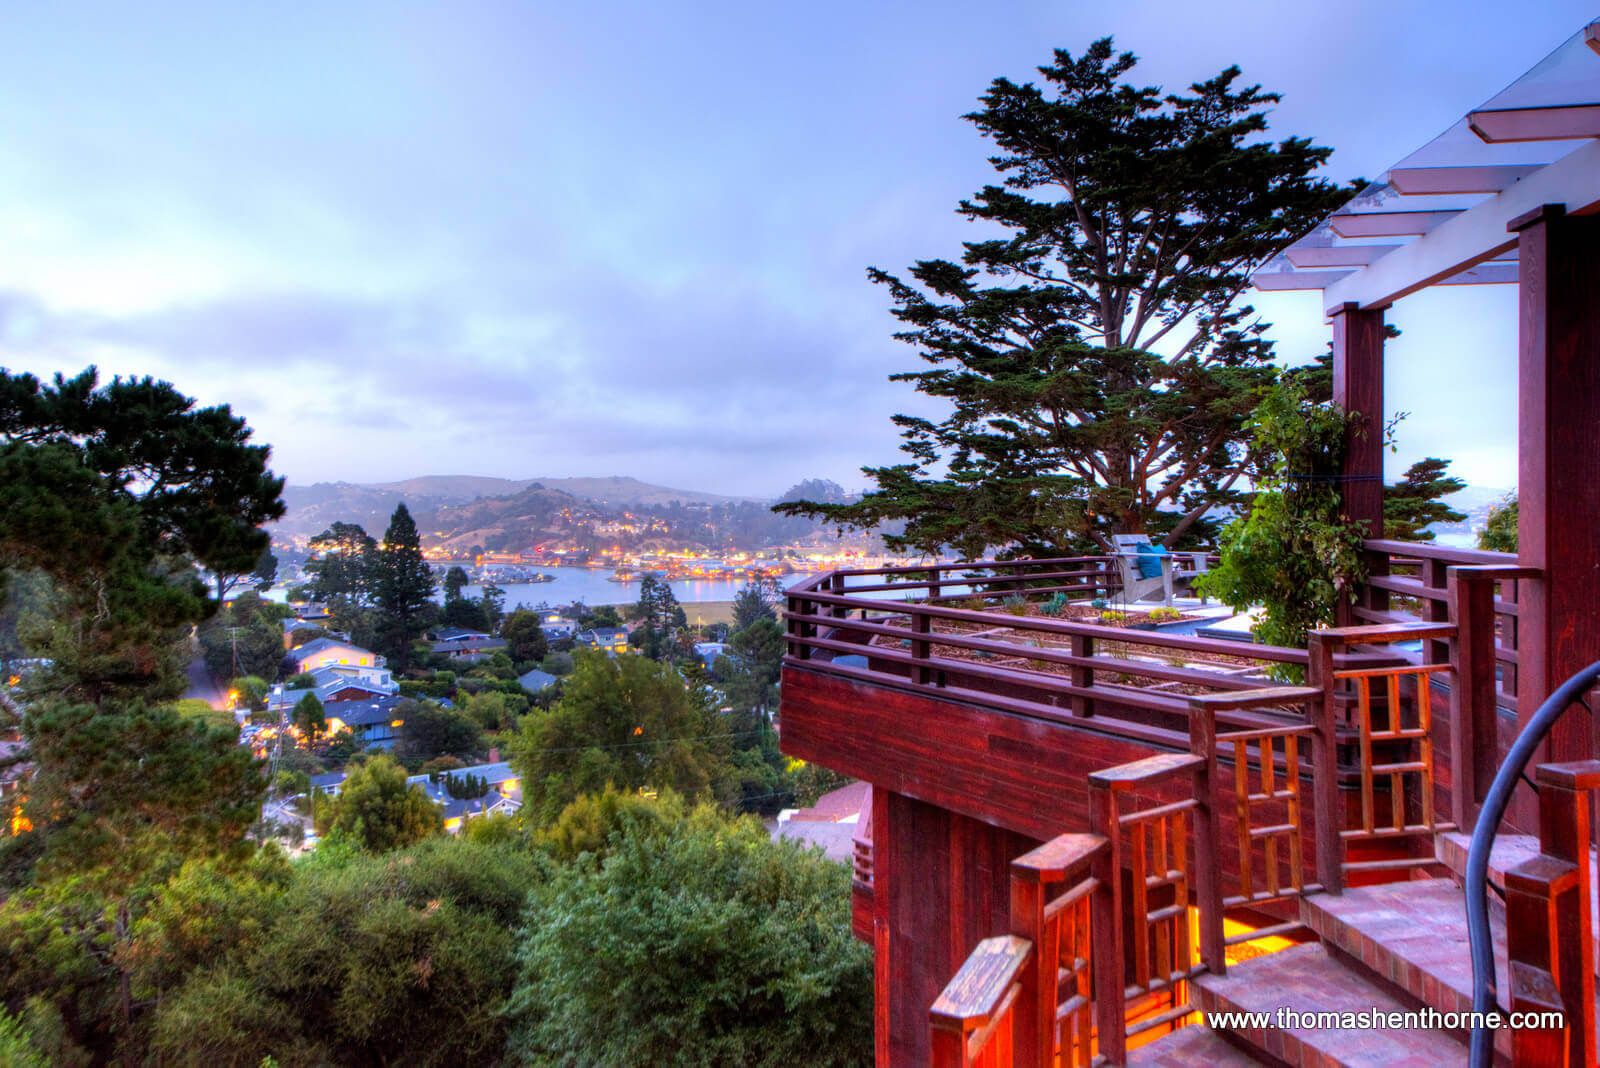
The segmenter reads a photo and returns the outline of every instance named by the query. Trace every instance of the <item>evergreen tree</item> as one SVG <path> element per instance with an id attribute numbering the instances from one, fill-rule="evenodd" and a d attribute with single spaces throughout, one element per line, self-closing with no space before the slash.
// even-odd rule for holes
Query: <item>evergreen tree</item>
<path id="1" fill-rule="evenodd" d="M 1444 474 L 1451 461 L 1430 457 L 1419 461 L 1410 466 L 1399 483 L 1384 488 L 1384 533 L 1387 538 L 1431 543 L 1435 538 L 1434 532 L 1424 529 L 1434 523 L 1458 523 L 1467 519 L 1465 514 L 1450 507 L 1441 499 L 1465 488 L 1466 483 L 1460 479 Z"/>
<path id="2" fill-rule="evenodd" d="M 775 605 L 781 602 L 781 591 L 774 580 L 765 579 L 751 582 L 736 594 L 733 603 L 733 617 L 732 630 L 741 632 L 759 619 L 778 620 Z"/>
<path id="3" fill-rule="evenodd" d="M 327 721 L 324 706 L 314 693 L 308 692 L 298 700 L 293 710 L 292 721 L 305 737 L 308 747 L 314 745 L 318 737 L 327 726 Z"/>
<path id="4" fill-rule="evenodd" d="M 1237 67 L 1176 95 L 1124 81 L 1137 60 L 1103 39 L 1078 58 L 1061 49 L 1041 72 L 1045 87 L 996 79 L 968 120 L 1000 150 L 992 161 L 1005 178 L 958 207 L 966 217 L 1010 232 L 966 244 L 962 261 L 924 260 L 910 269 L 910 282 L 874 268 L 868 276 L 888 288 L 908 341 L 930 368 L 892 376 L 952 407 L 944 420 L 896 415 L 910 462 L 865 470 L 878 487 L 856 503 L 791 502 L 776 509 L 862 529 L 904 519 L 904 531 L 882 533 L 889 546 L 935 552 L 951 546 L 974 558 L 987 547 L 1016 545 L 1036 552 L 1107 544 L 1110 533 L 1149 531 L 1175 544 L 1216 508 L 1238 502 L 1237 488 L 1255 468 L 1245 425 L 1259 388 L 1276 378 L 1270 343 L 1250 307 L 1236 304 L 1254 269 L 1350 196 L 1352 190 L 1312 177 L 1330 153 L 1304 139 L 1265 140 L 1266 114 L 1279 97 L 1256 86 L 1236 87 Z"/>
<path id="5" fill-rule="evenodd" d="M 377 559 L 376 578 L 373 586 L 375 603 L 381 614 L 388 647 L 396 658 L 399 671 L 403 672 L 410 666 L 410 641 L 420 634 L 432 617 L 434 607 L 432 599 L 435 583 L 431 569 L 422 555 L 418 533 L 409 511 L 402 501 L 395 509 Z"/>
<path id="6" fill-rule="evenodd" d="M 446 606 L 462 598 L 462 591 L 464 587 L 470 584 L 470 579 L 465 570 L 458 565 L 454 565 L 448 569 L 443 579 L 442 586 Z"/>
<path id="7" fill-rule="evenodd" d="M 342 832 L 370 852 L 381 853 L 411 845 L 442 831 L 442 814 L 420 786 L 408 784 L 406 772 L 385 755 L 364 762 L 347 776 L 338 795 L 325 807 L 319 833 Z"/>
<path id="8" fill-rule="evenodd" d="M 1518 499 L 1513 496 L 1489 512 L 1484 529 L 1479 532 L 1477 539 L 1478 548 L 1489 551 L 1512 553 L 1518 552 Z"/>
<path id="9" fill-rule="evenodd" d="M 324 601 L 343 599 L 357 606 L 365 606 L 371 603 L 376 575 L 378 545 L 360 525 L 337 522 L 310 540 L 309 547 L 315 557 L 306 564 L 306 570 L 314 576 L 311 585 L 315 598 Z"/>

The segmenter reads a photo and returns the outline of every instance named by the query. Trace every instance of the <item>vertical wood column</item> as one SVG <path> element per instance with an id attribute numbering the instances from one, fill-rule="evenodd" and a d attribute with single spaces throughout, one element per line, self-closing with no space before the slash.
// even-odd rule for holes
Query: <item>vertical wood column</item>
<path id="1" fill-rule="evenodd" d="M 1384 377 L 1383 367 L 1384 309 L 1363 310 L 1356 303 L 1347 303 L 1333 311 L 1333 400 L 1346 411 L 1362 418 L 1346 435 L 1342 491 L 1347 515 L 1353 520 L 1367 524 L 1369 538 L 1382 538 L 1383 521 L 1383 479 Z"/>
<path id="2" fill-rule="evenodd" d="M 1573 673 L 1600 657 L 1600 428 L 1600 216 L 1568 217 L 1561 205 L 1547 205 L 1512 222 L 1508 228 L 1519 235 L 1519 555 L 1522 565 L 1541 569 L 1543 578 L 1527 582 L 1519 607 L 1518 707 L 1524 725 L 1551 691 Z M 1592 726 L 1580 715 L 1567 715 L 1558 722 L 1550 737 L 1549 759 L 1566 762 L 1585 759 L 1596 754 Z"/>

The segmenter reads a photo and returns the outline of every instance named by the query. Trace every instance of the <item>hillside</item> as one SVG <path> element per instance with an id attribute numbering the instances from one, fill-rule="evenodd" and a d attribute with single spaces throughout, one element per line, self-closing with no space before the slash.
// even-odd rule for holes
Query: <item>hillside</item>
<path id="1" fill-rule="evenodd" d="M 739 497 L 659 486 L 624 476 L 524 479 L 518 480 L 462 475 L 458 476 L 422 476 L 394 482 L 365 484 L 342 482 L 285 486 L 284 497 L 288 510 L 284 519 L 272 527 L 275 535 L 286 540 L 305 539 L 327 528 L 333 521 L 355 522 L 376 535 L 382 532 L 397 504 L 403 501 L 418 519 L 419 529 L 445 531 L 445 527 L 423 519 L 446 509 L 482 500 L 513 498 L 534 486 L 596 504 L 602 509 L 657 507 L 676 501 L 689 505 L 724 505 L 742 503 L 763 503 L 759 498 Z M 537 506 L 531 514 L 536 520 L 541 512 Z M 447 525 L 457 526 L 452 518 Z"/>

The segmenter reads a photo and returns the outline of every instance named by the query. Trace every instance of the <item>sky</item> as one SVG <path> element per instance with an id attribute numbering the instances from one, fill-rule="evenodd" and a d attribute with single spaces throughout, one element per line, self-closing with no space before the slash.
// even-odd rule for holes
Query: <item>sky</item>
<path id="1" fill-rule="evenodd" d="M 1283 94 L 1270 131 L 1333 146 L 1329 178 L 1374 177 L 1526 70 L 1596 14 L 1593 0 L 1504 3 L 1349 0 L 1336 4 L 1151 0 L 992 3 L 724 3 L 344 2 L 315 4 L 67 3 L 13 9 L 0 48 L 0 364 L 14 371 L 156 375 L 206 404 L 229 403 L 273 449 L 273 468 L 292 482 L 393 480 L 430 473 L 533 477 L 627 475 L 676 487 L 769 497 L 810 476 L 862 488 L 861 466 L 899 461 L 893 412 L 929 410 L 889 374 L 921 366 L 865 270 L 955 256 L 975 230 L 952 209 L 993 177 L 986 144 L 961 118 L 996 75 L 1028 81 L 1058 46 L 1076 53 L 1104 34 L 1141 57 L 1136 79 L 1177 89 L 1237 62 L 1247 80 Z M 1402 300 L 1388 318 L 1404 332 L 1387 350 L 1390 408 L 1405 410 L 1391 472 L 1424 455 L 1447 456 L 1475 486 L 1515 486 L 1515 287 L 1447 287 Z M 1304 361 L 1327 344 L 1318 293 L 1255 297 L 1285 360 Z"/>

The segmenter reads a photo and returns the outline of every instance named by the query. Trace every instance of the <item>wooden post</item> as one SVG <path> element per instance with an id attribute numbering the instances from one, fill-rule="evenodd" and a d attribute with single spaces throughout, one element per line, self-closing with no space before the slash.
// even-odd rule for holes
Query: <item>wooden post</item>
<path id="1" fill-rule="evenodd" d="M 1091 831 L 1106 837 L 1108 845 L 1097 857 L 1092 868 L 1098 884 L 1093 894 L 1092 923 L 1095 1013 L 1099 1051 L 1109 1065 L 1123 1065 L 1126 1061 L 1126 1020 L 1123 994 L 1125 986 L 1121 877 L 1122 873 L 1122 834 L 1118 822 L 1117 804 L 1112 790 L 1091 778 L 1088 788 Z"/>
<path id="2" fill-rule="evenodd" d="M 1073 634 L 1070 639 L 1071 652 L 1074 657 L 1090 658 L 1094 657 L 1094 638 L 1085 635 Z M 1094 686 L 1094 668 L 1074 665 L 1068 670 L 1071 686 L 1087 688 Z M 1070 700 L 1070 707 L 1073 714 L 1081 716 L 1092 716 L 1095 712 L 1093 699 L 1074 695 Z"/>
<path id="3" fill-rule="evenodd" d="M 1542 571 L 1542 579 L 1526 583 L 1520 606 L 1518 698 L 1520 718 L 1525 722 L 1559 683 L 1600 656 L 1600 553 L 1593 520 L 1600 511 L 1600 351 L 1600 256 L 1600 216 L 1568 217 L 1562 205 L 1546 205 L 1511 222 L 1507 228 L 1519 235 L 1519 562 Z M 1553 761 L 1578 761 L 1598 754 L 1592 733 L 1600 724 L 1567 715 L 1551 731 L 1548 753 Z"/>
<path id="4" fill-rule="evenodd" d="M 1321 697 L 1312 703 L 1310 710 L 1315 728 L 1312 757 L 1313 771 L 1313 809 L 1315 824 L 1315 847 L 1318 882 L 1331 894 L 1341 893 L 1343 888 L 1343 820 L 1339 797 L 1337 757 L 1336 708 L 1334 693 L 1333 648 L 1323 636 L 1313 633 L 1309 640 L 1308 685 L 1321 689 Z"/>
<path id="5" fill-rule="evenodd" d="M 916 668 L 914 681 L 924 686 L 933 683 L 933 671 L 927 663 L 930 655 L 930 643 L 924 636 L 912 639 L 912 655 L 919 663 Z M 918 636 L 927 635 L 931 632 L 931 617 L 923 612 L 918 612 L 913 609 L 907 609 L 912 611 L 913 630 Z"/>
<path id="6" fill-rule="evenodd" d="M 1384 309 L 1363 310 L 1355 303 L 1347 303 L 1332 312 L 1333 346 L 1334 402 L 1361 420 L 1346 435 L 1342 490 L 1346 514 L 1355 522 L 1367 524 L 1369 539 L 1383 537 L 1382 473 L 1384 413 L 1383 352 L 1384 348 Z"/>
<path id="7" fill-rule="evenodd" d="M 1046 937 L 1043 909 L 1044 903 L 1044 888 L 1036 873 L 1020 870 L 1012 868 L 1010 918 L 1011 934 L 1030 940 L 1036 950 L 1019 976 L 1021 991 L 1014 1005 L 1013 1029 L 1014 1057 L 1017 1068 L 1048 1068 L 1054 1057 L 1055 999 L 1055 984 L 1045 979 L 1044 972 L 1054 970 L 1060 948 Z M 1058 933 L 1060 926 L 1052 924 L 1054 933 Z"/>
<path id="8" fill-rule="evenodd" d="M 1202 963 L 1212 974 L 1223 975 L 1226 971 L 1224 918 L 1216 817 L 1217 746 L 1215 712 L 1208 707 L 1192 704 L 1189 711 L 1190 751 L 1204 760 L 1193 772 L 1193 796 L 1199 804 L 1193 815 L 1196 897 L 1199 919 L 1200 953 Z M 1240 858 L 1241 864 L 1248 865 L 1251 857 L 1247 853 Z M 1298 774 L 1297 769 L 1291 769 L 1290 774 Z"/>
<path id="9" fill-rule="evenodd" d="M 1591 790 L 1600 785 L 1600 761 L 1540 766 L 1535 775 L 1539 785 L 1540 841 L 1541 854 L 1506 872 L 1507 952 L 1510 967 L 1512 1011 L 1537 1011 L 1558 1008 L 1567 1017 L 1563 1048 L 1551 1049 L 1555 1033 L 1536 1031 L 1514 1033 L 1513 1064 L 1559 1063 L 1586 1065 L 1594 1063 L 1596 1052 L 1591 866 L 1589 856 Z"/>
<path id="10" fill-rule="evenodd" d="M 1471 567 L 1450 567 L 1448 574 L 1449 609 L 1457 630 L 1453 653 L 1450 706 L 1450 743 L 1453 822 L 1466 833 L 1474 825 L 1478 805 L 1499 765 L 1495 676 L 1494 579 Z"/>

